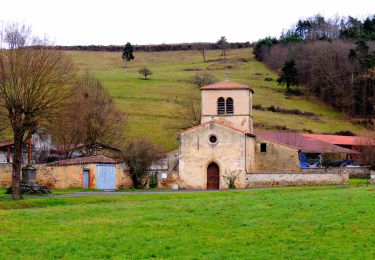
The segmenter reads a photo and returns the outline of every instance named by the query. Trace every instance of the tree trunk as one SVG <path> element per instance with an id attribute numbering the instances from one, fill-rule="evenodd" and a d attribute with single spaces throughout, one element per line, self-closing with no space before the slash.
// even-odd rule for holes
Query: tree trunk
<path id="1" fill-rule="evenodd" d="M 22 199 L 22 195 L 20 189 L 21 164 L 22 162 L 22 143 L 23 135 L 19 131 L 14 131 L 14 152 L 12 166 L 12 197 L 15 201 L 16 200 Z"/>
<path id="2" fill-rule="evenodd" d="M 204 64 L 206 62 L 205 51 L 205 49 L 202 49 L 202 53 Z"/>

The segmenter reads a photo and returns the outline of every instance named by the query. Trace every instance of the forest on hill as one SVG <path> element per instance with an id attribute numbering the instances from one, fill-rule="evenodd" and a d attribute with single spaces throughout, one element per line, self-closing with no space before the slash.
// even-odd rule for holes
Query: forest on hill
<path id="1" fill-rule="evenodd" d="M 256 58 L 274 70 L 280 72 L 287 62 L 294 61 L 297 72 L 297 84 L 305 86 L 311 94 L 341 111 L 355 117 L 362 117 L 364 123 L 371 127 L 375 112 L 375 15 L 366 18 L 361 20 L 353 17 L 341 17 L 327 18 L 317 15 L 306 19 L 302 19 L 281 34 L 279 38 L 268 37 L 260 40 L 256 43 L 253 51 Z"/>

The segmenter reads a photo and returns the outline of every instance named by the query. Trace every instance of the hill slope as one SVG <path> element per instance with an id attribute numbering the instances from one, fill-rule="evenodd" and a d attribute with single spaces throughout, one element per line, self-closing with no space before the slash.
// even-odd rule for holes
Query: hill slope
<path id="1" fill-rule="evenodd" d="M 128 124 L 124 128 L 127 138 L 145 137 L 161 145 L 168 150 L 177 148 L 176 131 L 170 128 L 176 120 L 175 115 L 176 111 L 181 110 L 180 101 L 192 98 L 199 101 L 199 90 L 189 83 L 188 79 L 197 71 L 206 70 L 215 75 L 218 80 L 225 80 L 225 67 L 230 66 L 230 80 L 251 85 L 255 91 L 254 104 L 264 107 L 274 106 L 286 109 L 295 109 L 313 113 L 317 116 L 310 117 L 266 111 L 254 110 L 254 121 L 256 130 L 261 129 L 285 128 L 302 131 L 310 130 L 316 133 L 332 133 L 337 131 L 348 130 L 359 133 L 363 130 L 360 126 L 354 125 L 342 114 L 328 106 L 306 96 L 286 97 L 282 87 L 277 86 L 275 73 L 254 59 L 251 49 L 228 50 L 227 62 L 220 61 L 220 50 L 208 51 L 206 55 L 208 62 L 203 63 L 201 53 L 197 51 L 153 52 L 135 52 L 135 60 L 129 63 L 127 68 L 122 68 L 121 52 L 81 52 L 73 51 L 67 52 L 80 69 L 90 69 L 103 83 L 117 103 L 120 109 L 128 115 Z M 149 80 L 144 80 L 136 71 L 143 66 L 149 67 L 153 72 Z M 265 81 L 264 77 L 272 77 L 274 81 Z"/>

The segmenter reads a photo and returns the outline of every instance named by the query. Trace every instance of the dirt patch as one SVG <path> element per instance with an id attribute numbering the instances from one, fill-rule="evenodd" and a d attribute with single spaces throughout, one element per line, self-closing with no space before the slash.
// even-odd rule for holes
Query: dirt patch
<path id="1" fill-rule="evenodd" d="M 212 64 L 208 66 L 207 65 L 207 70 L 226 70 L 224 69 L 235 70 L 240 68 L 240 66 L 239 65 L 229 64 L 228 65 L 224 64 L 220 64 L 214 63 L 216 64 Z"/>
<path id="2" fill-rule="evenodd" d="M 202 69 L 200 68 L 187 68 L 183 69 L 183 71 L 202 71 Z"/>

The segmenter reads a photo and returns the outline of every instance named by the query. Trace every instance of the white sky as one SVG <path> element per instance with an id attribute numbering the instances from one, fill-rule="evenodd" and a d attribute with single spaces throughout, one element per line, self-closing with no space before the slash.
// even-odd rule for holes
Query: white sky
<path id="1" fill-rule="evenodd" d="M 305 18 L 319 13 L 325 16 L 348 15 L 363 17 L 375 13 L 375 0 L 259 0 L 255 1 L 237 0 L 139 0 L 130 1 L 126 0 L 65 0 L 61 1 L 47 0 L 1 0 L 0 9 L 0 18 L 4 23 L 11 22 L 20 22 L 31 26 L 34 33 L 40 36 L 47 35 L 55 44 L 64 45 L 114 44 L 121 45 L 129 41 L 133 44 L 148 44 L 194 42 L 203 41 L 214 42 L 223 34 L 230 42 L 239 41 L 253 41 L 268 36 L 278 36 L 283 28 L 288 28 L 300 18 Z"/>

